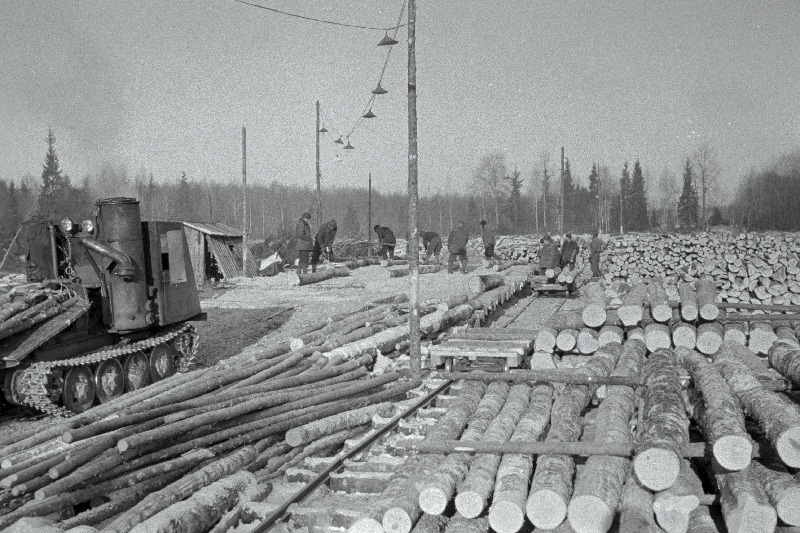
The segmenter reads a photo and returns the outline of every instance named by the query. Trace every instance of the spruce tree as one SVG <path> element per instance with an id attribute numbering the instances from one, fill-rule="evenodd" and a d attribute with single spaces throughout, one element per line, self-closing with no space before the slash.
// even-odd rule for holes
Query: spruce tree
<path id="1" fill-rule="evenodd" d="M 687 158 L 684 169 L 683 178 L 683 188 L 678 201 L 678 220 L 682 227 L 689 228 L 696 228 L 698 220 L 698 198 L 697 193 L 694 187 L 694 177 L 690 159 Z"/>
<path id="2" fill-rule="evenodd" d="M 600 181 L 598 169 L 596 163 L 593 164 L 589 177 L 589 186 L 590 204 L 593 215 L 592 220 L 594 220 L 594 229 L 599 228 L 600 224 L 599 211 L 600 189 Z"/>
<path id="3" fill-rule="evenodd" d="M 39 201 L 39 211 L 42 216 L 52 219 L 69 214 L 64 212 L 64 208 L 69 208 L 68 201 L 72 195 L 70 180 L 68 176 L 62 173 L 55 147 L 56 138 L 52 129 L 48 129 L 48 135 L 47 140 L 48 146 L 41 176 L 42 184 Z"/>
<path id="4" fill-rule="evenodd" d="M 522 193 L 523 181 L 521 177 L 521 173 L 516 167 L 514 172 L 506 178 L 510 185 L 510 195 L 509 199 L 510 215 L 510 220 L 514 231 L 518 231 L 522 222 L 522 211 L 521 207 L 522 203 Z"/>
<path id="5" fill-rule="evenodd" d="M 647 209 L 647 199 L 646 199 L 644 178 L 639 160 L 637 159 L 634 164 L 633 173 L 631 183 L 630 209 L 631 215 L 631 230 L 643 231 L 647 229 L 649 223 Z"/>
<path id="6" fill-rule="evenodd" d="M 631 229 L 632 218 L 631 207 L 631 180 L 628 168 L 628 162 L 626 161 L 623 166 L 620 182 L 620 211 L 621 225 L 626 230 L 630 231 Z"/>

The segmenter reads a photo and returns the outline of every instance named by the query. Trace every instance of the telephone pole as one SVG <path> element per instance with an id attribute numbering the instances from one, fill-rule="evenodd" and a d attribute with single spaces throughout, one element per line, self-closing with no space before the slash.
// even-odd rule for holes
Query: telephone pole
<path id="1" fill-rule="evenodd" d="M 243 195 L 243 212 L 242 235 L 243 240 L 242 265 L 243 276 L 248 277 L 247 269 L 248 251 L 248 237 L 247 233 L 248 229 L 247 189 L 246 172 L 246 129 L 244 125 L 242 128 L 242 181 L 243 187 L 242 191 Z"/>
<path id="2" fill-rule="evenodd" d="M 371 213 L 372 215 L 371 202 L 372 180 L 371 171 L 368 175 L 368 225 L 367 229 L 368 235 L 368 256 L 371 256 L 371 234 L 373 230 L 372 227 L 372 220 Z"/>
<path id="3" fill-rule="evenodd" d="M 564 192 L 564 173 L 565 169 L 564 160 L 564 147 L 561 147 L 561 157 L 560 180 L 560 196 L 559 205 L 560 209 L 559 228 L 559 234 L 564 234 L 564 209 L 565 203 Z"/>
<path id="4" fill-rule="evenodd" d="M 316 101 L 316 134 L 315 132 L 316 140 L 316 206 L 317 228 L 321 227 L 321 179 L 320 148 L 320 105 L 319 101 Z"/>
<path id="5" fill-rule="evenodd" d="M 408 0 L 408 135 L 409 143 L 408 160 L 409 164 L 408 173 L 409 217 L 408 225 L 410 239 L 409 248 L 410 291 L 409 304 L 411 310 L 409 321 L 410 345 L 409 349 L 411 374 L 413 378 L 419 378 L 421 371 L 420 325 L 419 292 L 419 258 L 418 205 L 418 164 L 417 141 L 417 110 L 415 46 L 416 0 Z"/>

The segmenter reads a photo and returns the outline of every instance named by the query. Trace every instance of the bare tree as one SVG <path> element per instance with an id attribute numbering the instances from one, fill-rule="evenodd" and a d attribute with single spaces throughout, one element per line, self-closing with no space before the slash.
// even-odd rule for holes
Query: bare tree
<path id="1" fill-rule="evenodd" d="M 677 204 L 680 193 L 680 188 L 676 174 L 665 165 L 658 182 L 659 200 L 659 207 L 661 214 L 661 222 L 667 229 L 671 229 L 677 221 Z"/>
<path id="2" fill-rule="evenodd" d="M 543 213 L 543 231 L 548 232 L 548 204 L 550 193 L 550 180 L 551 176 L 549 170 L 549 166 L 551 155 L 545 150 L 543 150 L 540 155 L 540 164 L 541 172 L 540 177 L 542 185 L 541 189 Z"/>
<path id="3" fill-rule="evenodd" d="M 616 188 L 616 180 L 612 178 L 611 171 L 607 165 L 598 165 L 598 177 L 600 185 L 598 202 L 599 200 L 600 220 L 601 220 L 600 227 L 605 233 L 610 233 L 610 215 L 612 203 L 614 199 Z"/>
<path id="4" fill-rule="evenodd" d="M 697 148 L 692 158 L 696 168 L 696 179 L 699 185 L 695 187 L 700 193 L 701 207 L 701 222 L 704 230 L 707 226 L 706 208 L 707 198 L 710 191 L 714 191 L 721 172 L 718 161 L 716 150 L 707 143 L 709 142 L 705 142 Z"/>
<path id="5" fill-rule="evenodd" d="M 494 204 L 495 218 L 495 227 L 499 227 L 499 205 L 500 199 L 508 188 L 508 183 L 506 179 L 507 173 L 506 157 L 504 153 L 500 151 L 495 151 L 485 155 L 481 158 L 475 173 L 475 179 L 477 184 L 491 195 Z"/>
<path id="6" fill-rule="evenodd" d="M 539 195 L 541 187 L 540 183 L 541 177 L 541 172 L 538 168 L 531 171 L 529 183 L 529 192 L 533 202 L 535 234 L 540 233 L 539 220 L 539 211 L 538 207 L 539 199 Z"/>

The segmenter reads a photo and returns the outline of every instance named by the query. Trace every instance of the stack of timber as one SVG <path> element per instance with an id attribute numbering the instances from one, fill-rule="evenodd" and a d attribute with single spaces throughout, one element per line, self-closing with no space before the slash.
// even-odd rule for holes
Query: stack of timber
<path id="1" fill-rule="evenodd" d="M 67 286 L 59 281 L 47 281 L 35 283 L 27 283 L 11 286 L 0 294 L 0 341 L 18 333 L 31 328 L 65 312 L 70 308 L 76 305 L 84 305 L 82 300 Z"/>
<path id="2" fill-rule="evenodd" d="M 713 232 L 709 233 L 659 235 L 651 234 L 629 234 L 614 238 L 604 254 L 603 266 L 607 282 L 621 280 L 635 282 L 646 278 L 663 277 L 673 280 L 693 281 L 704 276 L 710 276 L 720 290 L 717 296 L 720 301 L 787 305 L 800 305 L 800 236 L 791 233 L 739 234 Z"/>
<path id="3" fill-rule="evenodd" d="M 243 505 L 265 499 L 271 483 L 312 456 L 331 455 L 369 431 L 371 425 L 391 419 L 409 395 L 417 394 L 421 383 L 392 367 L 370 372 L 376 353 L 393 351 L 408 338 L 407 309 L 402 298 L 389 298 L 374 302 L 356 313 L 338 315 L 310 326 L 298 336 L 268 349 L 250 349 L 213 367 L 174 376 L 54 424 L 44 431 L 4 439 L 0 454 L 0 530 L 17 523 L 22 531 L 45 516 L 48 524 L 64 530 L 82 525 L 107 531 L 209 531 L 219 523 L 239 523 L 237 516 L 227 516 Z M 477 309 L 494 308 L 523 286 L 528 271 L 509 274 L 503 285 L 481 294 L 425 306 L 421 322 L 423 334 L 434 334 L 470 318 Z"/>

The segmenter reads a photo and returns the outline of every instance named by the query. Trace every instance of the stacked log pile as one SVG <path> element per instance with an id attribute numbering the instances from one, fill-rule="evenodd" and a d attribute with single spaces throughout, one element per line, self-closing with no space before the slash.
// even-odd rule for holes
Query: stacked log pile
<path id="1" fill-rule="evenodd" d="M 30 328 L 64 312 L 77 304 L 83 305 L 82 301 L 68 288 L 57 281 L 52 282 L 26 283 L 8 287 L 8 290 L 0 292 L 0 340 L 5 339 L 15 334 Z"/>
<path id="2" fill-rule="evenodd" d="M 3 440 L 0 450 L 0 530 L 21 519 L 44 516 L 63 529 L 84 525 L 101 527 L 105 531 L 208 530 L 244 501 L 265 497 L 270 482 L 309 456 L 335 452 L 347 441 L 365 433 L 373 419 L 387 419 L 395 414 L 396 403 L 421 384 L 390 367 L 371 373 L 376 354 L 393 352 L 408 339 L 407 310 L 401 297 L 374 302 L 359 312 L 339 315 L 312 325 L 295 337 L 269 349 L 249 350 L 215 366 L 175 376 L 126 395 L 56 424 L 45 431 Z M 447 327 L 472 319 L 476 311 L 493 308 L 521 287 L 528 273 L 514 273 L 502 285 L 486 292 L 423 307 L 421 328 L 424 335 L 433 335 Z M 84 510 L 91 501 L 90 508 L 73 516 L 75 505 Z"/>
<path id="3" fill-rule="evenodd" d="M 800 305 L 800 237 L 796 234 L 758 234 L 702 233 L 661 235 L 651 234 L 629 234 L 614 238 L 604 254 L 605 281 L 637 281 L 645 278 L 664 277 L 676 280 L 691 281 L 710 275 L 719 289 L 718 301 Z"/>

